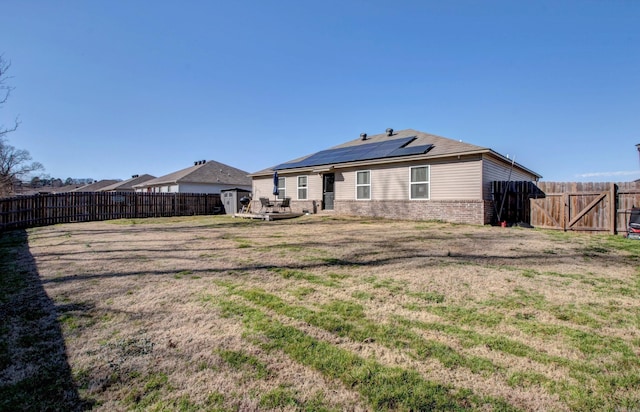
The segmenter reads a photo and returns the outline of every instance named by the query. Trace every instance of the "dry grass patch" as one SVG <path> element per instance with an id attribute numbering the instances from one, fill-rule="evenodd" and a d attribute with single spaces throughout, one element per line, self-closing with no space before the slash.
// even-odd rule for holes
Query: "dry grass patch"
<path id="1" fill-rule="evenodd" d="M 60 225 L 4 234 L 0 246 L 1 278 L 0 313 L 7 321 L 0 326 L 0 409 L 32 409 L 54 404 L 54 409 L 137 410 L 303 410 L 308 411 L 462 409 L 495 410 L 629 410 L 640 408 L 640 270 L 640 243 L 618 237 L 447 224 L 315 216 L 276 222 L 249 221 L 220 216 L 117 221 Z M 31 389 L 44 387 L 36 397 Z"/>

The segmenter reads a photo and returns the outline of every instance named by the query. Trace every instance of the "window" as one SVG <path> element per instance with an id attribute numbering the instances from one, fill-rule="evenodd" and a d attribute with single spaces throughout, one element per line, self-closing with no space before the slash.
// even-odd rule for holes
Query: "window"
<path id="1" fill-rule="evenodd" d="M 369 200 L 371 197 L 370 171 L 357 171 L 356 174 L 356 199 L 361 200 Z"/>
<path id="2" fill-rule="evenodd" d="M 298 187 L 297 191 L 299 200 L 306 200 L 307 198 L 307 192 L 308 180 L 307 176 L 299 176 L 298 179 Z"/>
<path id="3" fill-rule="evenodd" d="M 286 197 L 286 193 L 285 178 L 283 177 L 279 177 L 278 180 L 278 199 L 283 199 Z"/>
<path id="4" fill-rule="evenodd" d="M 429 199 L 429 177 L 430 171 L 429 166 L 422 166 L 418 167 L 411 167 L 410 197 L 412 199 Z"/>

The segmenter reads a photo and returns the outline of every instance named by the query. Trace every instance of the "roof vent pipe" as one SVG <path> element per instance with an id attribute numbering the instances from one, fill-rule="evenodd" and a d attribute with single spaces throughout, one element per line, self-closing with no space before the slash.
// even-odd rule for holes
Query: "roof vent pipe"
<path id="1" fill-rule="evenodd" d="M 393 134 L 393 129 L 391 128 L 387 128 L 386 131 L 387 136 L 392 136 Z"/>
<path id="2" fill-rule="evenodd" d="M 366 133 L 362 133 L 360 134 L 361 140 L 367 140 L 367 135 Z"/>

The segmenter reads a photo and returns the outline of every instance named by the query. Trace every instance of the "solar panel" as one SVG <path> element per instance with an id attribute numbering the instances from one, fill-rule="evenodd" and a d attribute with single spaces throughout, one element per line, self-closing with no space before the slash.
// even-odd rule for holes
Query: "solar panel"
<path id="1" fill-rule="evenodd" d="M 414 136 L 402 138 L 380 142 L 369 143 L 346 147 L 324 150 L 311 155 L 303 160 L 281 164 L 275 167 L 274 170 L 289 169 L 303 167 L 309 167 L 365 160 L 425 153 L 434 145 L 424 145 L 413 147 L 405 147 L 417 138 Z"/>
<path id="2" fill-rule="evenodd" d="M 426 144 L 428 145 L 423 145 L 411 147 L 407 147 L 399 148 L 390 153 L 389 157 L 402 156 L 420 154 L 424 154 L 428 152 L 434 146 L 431 144 Z"/>
<path id="3" fill-rule="evenodd" d="M 380 144 L 375 147 L 371 148 L 361 160 L 365 160 L 381 158 L 388 157 L 390 153 L 397 149 L 405 146 L 415 139 L 415 137 L 410 139 L 405 139 L 406 141 L 402 142 L 397 142 L 398 139 L 390 141 L 381 142 Z M 403 144 L 397 144 L 401 143 Z"/>

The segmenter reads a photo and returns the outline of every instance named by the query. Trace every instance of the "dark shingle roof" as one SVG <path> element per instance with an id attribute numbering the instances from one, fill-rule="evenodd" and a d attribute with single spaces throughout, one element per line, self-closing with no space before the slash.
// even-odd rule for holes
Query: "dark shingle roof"
<path id="1" fill-rule="evenodd" d="M 460 141 L 447 138 L 410 129 L 396 131 L 390 136 L 385 133 L 369 136 L 364 141 L 360 138 L 344 143 L 332 148 L 340 148 L 391 140 L 413 136 L 417 138 L 406 147 L 419 146 L 429 144 L 434 146 L 428 153 L 429 156 L 452 155 L 462 154 L 468 152 L 475 152 L 481 150 L 489 150 L 487 148 Z"/>
<path id="2" fill-rule="evenodd" d="M 137 187 L 167 184 L 174 183 L 207 183 L 231 185 L 244 186 L 251 186 L 251 178 L 248 177 L 248 172 L 238 169 L 216 161 L 206 161 L 206 163 L 192 166 L 154 179 L 149 180 L 141 184 L 134 185 Z"/>
<path id="3" fill-rule="evenodd" d="M 100 188 L 98 191 L 129 191 L 133 190 L 134 185 L 142 183 L 155 178 L 156 177 L 148 174 L 141 175 L 137 175 L 129 179 L 115 183 L 111 185 Z"/>
<path id="4" fill-rule="evenodd" d="M 365 140 L 358 138 L 330 148 L 328 149 L 337 149 L 356 146 L 382 142 L 411 137 L 416 137 L 406 146 L 407 148 L 428 145 L 434 145 L 425 154 L 421 154 L 414 156 L 407 156 L 407 158 L 416 158 L 425 159 L 463 155 L 478 153 L 490 153 L 502 159 L 507 159 L 488 148 L 460 141 L 422 132 L 412 129 L 403 129 L 405 130 L 395 131 L 390 135 L 384 133 L 368 136 Z M 257 176 L 271 174 L 278 165 L 251 174 L 251 176 Z M 310 154 L 284 163 L 296 163 L 308 158 L 314 154 Z M 397 157 L 392 156 L 371 160 L 376 162 L 395 159 Z"/>
<path id="5" fill-rule="evenodd" d="M 120 181 L 113 179 L 106 179 L 83 186 L 80 187 L 76 189 L 70 190 L 70 192 L 92 192 L 97 191 L 102 188 L 116 183 Z"/>

